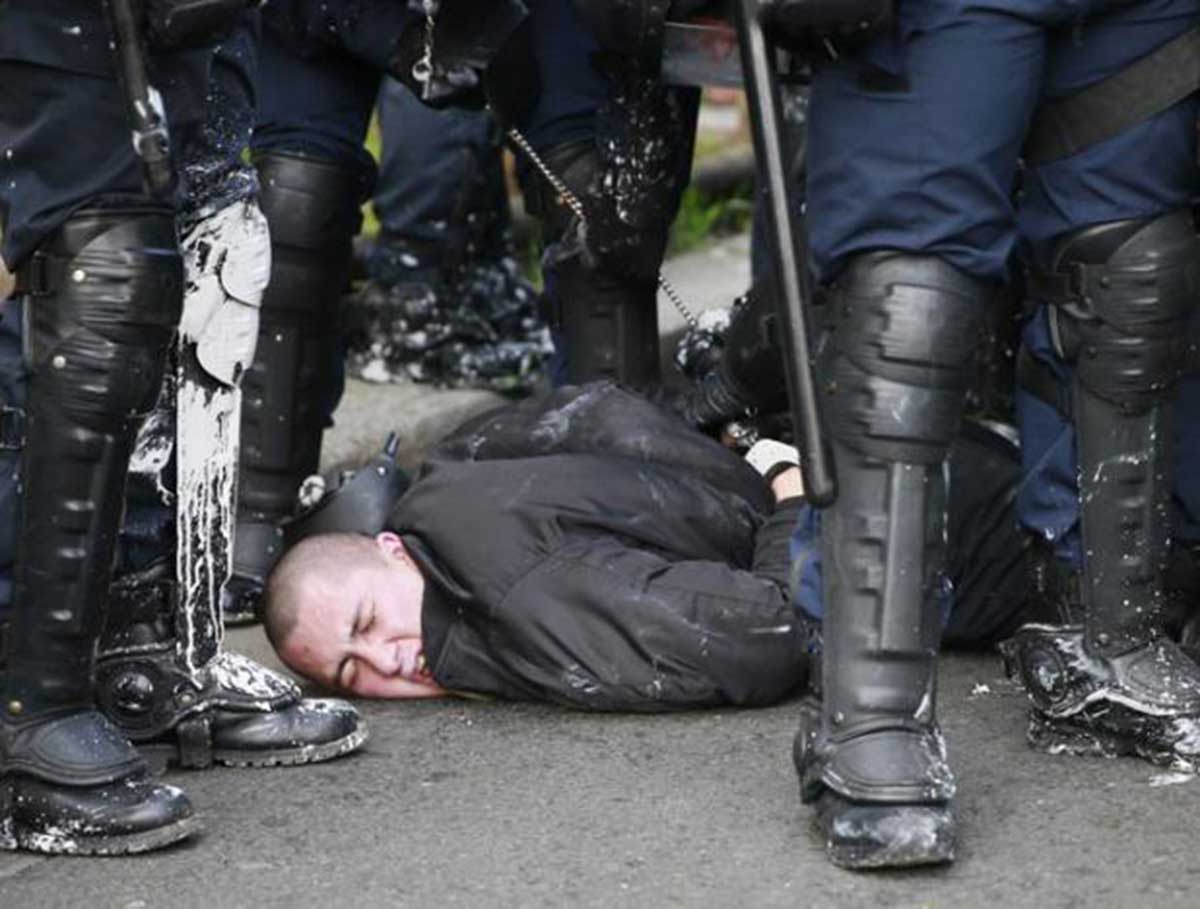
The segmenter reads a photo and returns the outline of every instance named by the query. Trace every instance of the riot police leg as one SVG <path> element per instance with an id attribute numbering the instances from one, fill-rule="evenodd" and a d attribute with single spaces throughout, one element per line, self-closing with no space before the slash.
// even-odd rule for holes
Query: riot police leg
<path id="1" fill-rule="evenodd" d="M 1197 261 L 1200 249 L 1189 212 L 1179 211 L 1155 218 L 1110 222 L 1075 231 L 1058 242 L 1050 273 L 1033 277 L 1034 296 L 1055 307 L 1049 314 L 1057 353 L 1075 366 L 1070 398 L 1078 443 L 1082 570 L 1077 584 L 1079 607 L 1062 610 L 1058 621 L 1024 626 L 1002 649 L 1010 672 L 1024 684 L 1032 702 L 1029 736 L 1032 746 L 1057 753 L 1134 754 L 1155 762 L 1195 771 L 1200 765 L 1200 668 L 1165 634 L 1169 613 L 1164 581 L 1168 561 L 1173 463 L 1175 389 L 1184 360 L 1188 323 L 1198 298 Z"/>
<path id="2" fill-rule="evenodd" d="M 3 712 L 0 725 L 0 847 L 49 852 L 97 854 L 137 852 L 157 848 L 186 837 L 196 826 L 189 803 L 177 789 L 152 782 L 145 765 L 121 732 L 92 705 L 94 654 L 112 569 L 125 473 L 138 428 L 158 392 L 165 354 L 179 315 L 181 271 L 173 213 L 157 209 L 109 209 L 74 214 L 19 270 L 26 299 L 27 429 L 23 460 L 23 497 L 11 642 L 3 682 Z"/>
<path id="3" fill-rule="evenodd" d="M 139 439 L 135 473 L 143 474 L 139 487 L 159 494 L 158 511 L 169 514 L 168 542 L 157 556 L 122 576 L 114 586 L 111 609 L 102 634 L 97 671 L 97 697 L 103 709 L 137 743 L 187 767 L 206 767 L 213 763 L 254 766 L 321 761 L 356 749 L 367 735 L 352 706 L 336 701 L 302 701 L 295 684 L 244 657 L 221 649 L 220 595 L 230 573 L 236 494 L 239 379 L 252 358 L 258 331 L 258 310 L 271 264 L 266 220 L 253 202 L 239 202 L 199 221 L 183 234 L 186 292 L 172 371 L 160 395 L 156 418 Z M 126 524 L 126 539 L 134 543 L 137 528 Z M 141 504 L 130 513 L 156 511 Z"/>
<path id="4" fill-rule="evenodd" d="M 804 801 L 814 802 L 832 862 L 845 867 L 902 866 L 950 861 L 956 848 L 956 827 L 949 803 L 955 790 L 935 712 L 936 666 L 944 512 L 943 463 L 959 422 L 970 360 L 988 288 L 936 258 L 883 251 L 853 258 L 834 289 L 835 328 L 820 372 L 830 392 L 828 415 L 841 493 L 822 518 L 822 563 L 826 589 L 821 716 L 807 711 L 795 746 Z"/>
<path id="5" fill-rule="evenodd" d="M 596 258 L 576 239 L 579 228 L 568 207 L 543 185 L 527 193 L 532 211 L 543 219 L 547 245 L 545 260 L 550 321 L 566 351 L 566 381 L 572 385 L 608 378 L 636 387 L 648 386 L 659 379 L 659 358 L 656 275 L 662 252 L 646 269 L 622 268 Z M 559 147 L 542 156 L 548 166 L 579 198 L 587 198 L 589 188 L 600 176 L 604 165 L 590 140 Z"/>
<path id="6" fill-rule="evenodd" d="M 359 206 L 370 188 L 361 171 L 313 157 L 273 151 L 255 155 L 262 187 L 260 203 L 270 225 L 272 248 L 270 281 L 262 302 L 262 317 L 256 354 L 243 383 L 238 513 L 233 576 L 223 608 L 226 623 L 252 622 L 266 578 L 284 548 L 280 523 L 292 514 L 301 481 L 318 470 L 322 436 L 337 393 L 340 301 L 348 283 L 352 241 L 360 222 Z"/>
<path id="7" fill-rule="evenodd" d="M 581 4 L 571 0 L 548 0 L 531 5 L 529 44 L 537 91 L 515 101 L 512 120 L 528 144 L 577 198 L 584 213 L 581 220 L 531 162 L 522 160 L 527 209 L 542 219 L 547 247 L 543 261 L 547 303 L 557 328 L 555 382 L 610 378 L 634 385 L 648 386 L 658 379 L 657 277 L 666 249 L 668 229 L 678 209 L 690 173 L 699 91 L 665 85 L 659 77 L 665 3 L 651 4 L 635 13 L 615 12 L 603 4 Z"/>

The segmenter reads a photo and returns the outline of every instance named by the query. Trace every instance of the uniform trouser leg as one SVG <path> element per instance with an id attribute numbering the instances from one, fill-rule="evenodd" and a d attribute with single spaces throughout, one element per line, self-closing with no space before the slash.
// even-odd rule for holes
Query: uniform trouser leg
<path id="1" fill-rule="evenodd" d="M 489 112 L 425 107 L 401 82 L 385 78 L 378 97 L 382 152 L 374 205 L 382 229 L 366 266 L 371 280 L 348 301 L 346 314 L 348 370 L 374 382 L 400 378 L 456 386 L 491 387 L 508 393 L 532 388 L 542 376 L 538 367 L 549 352 L 537 291 L 521 277 L 513 246 L 507 189 L 503 171 L 499 127 Z"/>
<path id="2" fill-rule="evenodd" d="M 1025 625 L 1003 648 L 1010 671 L 1024 683 L 1032 703 L 1029 739 L 1035 747 L 1055 752 L 1131 754 L 1175 766 L 1200 766 L 1200 752 L 1193 743 L 1200 726 L 1200 668 L 1166 635 L 1171 617 L 1166 587 L 1171 523 L 1177 382 L 1185 361 L 1188 327 L 1200 293 L 1200 248 L 1189 209 L 1151 218 L 1112 222 L 1081 229 L 1061 239 L 1048 277 L 1039 276 L 1033 286 L 1072 288 L 1065 298 L 1046 293 L 1054 351 L 1071 365 L 1070 406 L 1077 444 L 1080 548 L 1079 568 L 1071 584 L 1055 585 L 1060 600 L 1045 623 Z M 1054 567 L 1069 574 L 1069 561 L 1055 559 Z"/>
<path id="3" fill-rule="evenodd" d="M 568 0 L 548 0 L 535 6 L 530 26 L 543 89 L 522 129 L 549 166 L 582 201 L 588 225 L 586 239 L 555 192 L 525 164 L 527 206 L 546 223 L 547 250 L 543 263 L 555 340 L 566 356 L 561 379 L 575 383 L 606 377 L 643 387 L 658 379 L 657 277 L 666 249 L 667 231 L 679 206 L 690 168 L 698 95 L 692 91 L 665 87 L 639 72 L 635 58 L 601 70 L 599 60 L 620 58 L 604 54 Z"/>
<path id="4" fill-rule="evenodd" d="M 172 212 L 159 209 L 104 209 L 74 214 L 21 268 L 27 279 L 25 345 L 27 370 L 26 433 L 22 467 L 23 492 L 11 637 L 3 680 L 4 715 L 0 723 L 0 846 L 55 852 L 131 852 L 155 848 L 186 836 L 192 827 L 191 809 L 181 794 L 148 781 L 145 766 L 120 732 L 92 706 L 94 655 L 108 593 L 122 505 L 125 472 L 139 425 L 154 401 L 181 302 L 181 270 Z"/>
<path id="5" fill-rule="evenodd" d="M 1050 307 L 1044 307 L 1025 325 L 1018 377 L 1017 413 L 1021 429 L 1024 480 L 1018 488 L 1017 507 L 1019 521 L 1035 548 L 1035 570 L 1031 590 L 1040 607 L 1036 615 L 1049 619 L 1079 610 L 1078 578 L 1084 561 L 1080 530 L 1079 463 L 1071 403 L 1073 368 L 1056 353 L 1050 331 Z M 1191 621 L 1200 597 L 1200 574 L 1197 570 L 1197 546 L 1200 542 L 1200 479 L 1193 467 L 1200 454 L 1200 376 L 1190 358 L 1174 393 L 1174 443 L 1169 564 L 1164 583 L 1171 603 L 1170 627 L 1177 630 Z M 1189 332 L 1189 350 L 1195 351 L 1200 322 L 1194 315 Z"/>
<path id="6" fill-rule="evenodd" d="M 382 244 L 369 263 L 373 278 L 387 283 L 391 269 L 404 273 L 394 260 L 399 253 L 388 256 L 389 247 L 407 251 L 425 270 L 464 263 L 468 255 L 497 257 L 508 252 L 501 241 L 508 227 L 508 210 L 495 125 L 487 111 L 435 110 L 426 107 L 405 86 L 393 79 L 384 79 L 379 96 L 379 116 L 382 145 L 379 177 L 374 196 L 374 207 L 381 224 Z M 499 248 L 492 248 L 488 242 L 500 239 Z"/>

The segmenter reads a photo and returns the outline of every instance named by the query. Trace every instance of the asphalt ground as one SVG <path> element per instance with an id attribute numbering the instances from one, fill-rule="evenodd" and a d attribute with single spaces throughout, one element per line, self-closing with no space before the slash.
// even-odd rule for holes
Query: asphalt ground
<path id="1" fill-rule="evenodd" d="M 1031 752 L 1024 744 L 1024 698 L 1003 676 L 997 656 L 953 655 L 943 658 L 940 712 L 958 779 L 963 841 L 958 863 L 942 870 L 853 873 L 830 867 L 799 798 L 790 756 L 797 704 L 752 711 L 712 711 L 663 716 L 592 715 L 543 706 L 460 700 L 360 704 L 373 733 L 363 752 L 328 764 L 263 770 L 172 771 L 166 779 L 187 790 L 206 828 L 195 840 L 164 852 L 128 858 L 54 858 L 0 852 L 0 909 L 55 907 L 187 907 L 676 906 L 1055 907 L 1200 906 L 1200 783 L 1136 761 L 1052 757 Z M 326 446 L 327 465 L 352 463 L 372 454 L 388 427 L 400 427 L 407 462 L 457 421 L 501 401 L 490 394 L 351 383 Z M 697 309 L 733 298 L 745 286 L 744 237 L 668 265 L 685 296 Z M 227 645 L 278 666 L 259 628 L 230 632 Z"/>
<path id="2" fill-rule="evenodd" d="M 797 706 L 659 716 L 592 715 L 541 706 L 459 700 L 361 705 L 373 734 L 364 752 L 329 764 L 294 768 L 170 773 L 168 780 L 187 789 L 207 828 L 194 842 L 157 854 L 118 860 L 0 855 L 0 904 L 5 907 L 310 906 L 820 906 L 974 907 L 1195 906 L 1200 899 L 1200 865 L 1196 860 L 1197 783 L 1135 761 L 1052 757 L 1033 753 L 1023 744 L 1024 697 L 1004 680 L 993 656 L 944 658 L 940 710 L 959 781 L 963 845 L 958 863 L 941 871 L 853 873 L 830 867 L 799 799 L 790 754 Z M 265 647 L 260 631 L 231 634 L 231 646 L 261 655 Z"/>

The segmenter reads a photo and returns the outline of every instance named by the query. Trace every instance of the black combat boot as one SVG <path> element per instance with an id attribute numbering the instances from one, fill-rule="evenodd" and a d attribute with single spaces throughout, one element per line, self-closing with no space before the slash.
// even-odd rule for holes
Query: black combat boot
<path id="1" fill-rule="evenodd" d="M 1066 614 L 1068 620 L 1027 625 L 1001 647 L 1010 672 L 1024 684 L 1031 700 L 1029 739 L 1033 747 L 1054 753 L 1130 754 L 1191 772 L 1200 771 L 1200 669 L 1167 634 L 1171 614 L 1165 583 L 1169 554 L 1170 499 L 1173 487 L 1174 390 L 1183 362 L 1189 321 L 1200 289 L 1200 247 L 1188 211 L 1158 217 L 1096 225 L 1071 234 L 1060 243 L 1049 273 L 1031 277 L 1031 295 L 1053 308 L 1048 313 L 1058 354 L 1074 366 L 1070 402 L 1077 436 L 1083 565 L 1078 586 L 1082 616 Z"/>
<path id="2" fill-rule="evenodd" d="M 545 183 L 526 189 L 531 210 L 543 219 L 546 242 L 544 263 L 550 321 L 566 351 L 566 382 L 576 385 L 599 379 L 613 379 L 636 388 L 655 384 L 660 377 L 657 305 L 657 273 L 665 243 L 657 256 L 643 256 L 640 268 L 633 260 L 622 268 L 597 255 L 587 243 L 592 239 L 565 201 Z M 592 185 L 601 179 L 604 165 L 592 142 L 570 143 L 546 153 L 544 162 L 583 203 L 586 212 L 594 207 L 585 202 L 597 194 Z"/>
<path id="3" fill-rule="evenodd" d="M 241 449 L 233 574 L 226 588 L 222 608 L 225 624 L 253 623 L 265 580 L 285 547 L 280 524 L 294 512 L 300 482 L 318 470 L 322 437 L 339 390 L 337 361 L 340 356 L 340 304 L 349 283 L 353 239 L 361 222 L 360 205 L 369 194 L 374 177 L 317 158 L 270 151 L 254 158 L 261 183 L 260 203 L 270 225 L 272 262 L 270 282 L 263 298 L 259 338 L 252 366 L 242 381 Z"/>
<path id="4" fill-rule="evenodd" d="M 0 847 L 52 853 L 115 854 L 148 851 L 182 840 L 198 828 L 189 803 L 179 790 L 152 781 L 146 766 L 124 735 L 92 705 L 94 653 L 111 574 L 126 470 L 138 427 L 158 393 L 166 351 L 179 316 L 182 276 L 172 212 L 131 208 L 78 212 L 19 270 L 28 316 L 24 339 L 28 369 L 26 438 L 23 459 L 23 501 L 14 608 L 0 718 Z"/>
<path id="5" fill-rule="evenodd" d="M 986 287 L 934 257 L 881 252 L 855 258 L 832 290 L 836 323 L 821 371 L 829 396 L 828 420 L 839 479 L 840 497 L 822 516 L 822 557 L 825 597 L 822 704 L 805 712 L 794 752 L 804 801 L 814 804 L 829 857 L 837 865 L 850 868 L 898 867 L 951 861 L 957 846 L 957 828 L 950 804 L 955 788 L 935 715 L 936 663 L 940 629 L 938 602 L 944 539 L 943 461 L 956 433 L 968 377 L 967 367 L 986 300 Z"/>
<path id="6" fill-rule="evenodd" d="M 97 663 L 96 694 L 101 708 L 143 752 L 157 763 L 200 769 L 214 765 L 257 767 L 321 762 L 355 751 L 367 740 L 367 727 L 351 704 L 335 699 L 304 699 L 294 682 L 246 657 L 222 649 L 206 623 L 197 621 L 178 593 L 174 559 L 159 559 L 142 569 L 125 575 L 114 584 Z"/>

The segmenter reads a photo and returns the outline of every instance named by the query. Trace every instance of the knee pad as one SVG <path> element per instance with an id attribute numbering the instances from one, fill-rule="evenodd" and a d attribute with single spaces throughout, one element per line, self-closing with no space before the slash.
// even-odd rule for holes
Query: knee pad
<path id="1" fill-rule="evenodd" d="M 163 208 L 84 210 L 71 217 L 20 269 L 21 288 L 28 296 L 26 304 L 25 358 L 52 403 L 71 421 L 100 431 L 112 431 L 151 410 L 158 394 L 165 356 L 180 316 L 183 290 L 182 267 L 173 212 Z"/>
<path id="2" fill-rule="evenodd" d="M 818 374 L 828 396 L 827 418 L 833 437 L 852 449 L 873 458 L 919 464 L 940 463 L 957 431 L 969 376 L 968 363 L 977 343 L 988 287 L 936 257 L 893 252 L 876 252 L 856 257 L 831 289 L 834 328 Z"/>
<path id="3" fill-rule="evenodd" d="M 261 182 L 260 205 L 271 230 L 271 280 L 263 297 L 259 341 L 252 366 L 243 381 L 242 462 L 244 466 L 304 475 L 315 470 L 320 438 L 327 417 L 317 403 L 338 343 L 340 301 L 349 283 L 353 238 L 361 223 L 360 206 L 371 190 L 371 180 L 360 171 L 317 158 L 269 151 L 254 158 Z"/>
<path id="4" fill-rule="evenodd" d="M 1185 365 L 1189 347 L 1189 326 L 1200 291 L 1200 246 L 1189 211 L 1177 211 L 1156 218 L 1105 223 L 1084 228 L 1060 240 L 1051 273 L 1030 276 L 1030 296 L 1053 307 L 1049 313 L 1052 337 L 1058 353 L 1075 366 L 1077 380 L 1086 390 L 1128 412 L 1140 412 L 1159 404 L 1170 394 Z"/>

